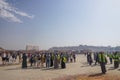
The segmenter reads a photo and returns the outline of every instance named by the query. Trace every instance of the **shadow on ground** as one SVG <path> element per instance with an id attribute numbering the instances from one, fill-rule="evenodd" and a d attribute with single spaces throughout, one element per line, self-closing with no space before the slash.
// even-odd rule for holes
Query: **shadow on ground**
<path id="1" fill-rule="evenodd" d="M 6 70 L 26 70 L 33 69 L 31 70 L 39 69 L 44 71 L 49 70 L 60 70 L 62 68 L 58 68 L 56 69 L 52 67 L 48 68 L 43 67 L 45 68 L 35 67 L 28 67 L 23 69 L 20 67 L 15 67 L 17 68 L 13 68 L 5 69 Z"/>
<path id="2" fill-rule="evenodd" d="M 42 69 L 40 68 L 29 67 L 25 68 L 17 67 L 16 68 L 12 68 L 6 69 L 4 70 L 23 70 L 34 69 Z"/>
<path id="3" fill-rule="evenodd" d="M 98 74 L 94 74 L 87 76 L 90 77 L 96 77 L 104 75 L 103 73 L 96 73 Z"/>
<path id="4" fill-rule="evenodd" d="M 4 64 L 6 65 L 0 64 L 0 67 L 11 66 L 15 65 L 19 65 L 21 63 L 16 63 L 12 64 Z"/>
<path id="5" fill-rule="evenodd" d="M 60 68 L 56 68 L 50 67 L 52 68 L 42 68 L 43 72 L 45 70 L 59 70 L 63 68 L 58 67 Z M 65 68 L 64 67 L 64 69 L 65 69 Z"/>
<path id="6" fill-rule="evenodd" d="M 115 70 L 114 67 L 110 67 L 108 70 Z"/>

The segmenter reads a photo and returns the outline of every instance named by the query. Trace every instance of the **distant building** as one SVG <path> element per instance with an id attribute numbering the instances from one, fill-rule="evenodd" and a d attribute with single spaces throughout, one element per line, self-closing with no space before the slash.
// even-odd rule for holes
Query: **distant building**
<path id="1" fill-rule="evenodd" d="M 26 46 L 26 51 L 39 51 L 39 46 L 27 45 Z"/>

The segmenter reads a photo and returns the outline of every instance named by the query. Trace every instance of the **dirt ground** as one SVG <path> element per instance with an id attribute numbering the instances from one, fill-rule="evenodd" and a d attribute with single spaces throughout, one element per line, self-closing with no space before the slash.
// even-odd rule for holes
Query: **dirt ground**
<path id="1" fill-rule="evenodd" d="M 54 80 L 120 80 L 120 76 L 114 75 L 110 75 L 106 74 L 104 75 L 100 73 L 100 74 L 86 75 L 77 75 L 71 76 L 61 77 L 53 79 Z"/>

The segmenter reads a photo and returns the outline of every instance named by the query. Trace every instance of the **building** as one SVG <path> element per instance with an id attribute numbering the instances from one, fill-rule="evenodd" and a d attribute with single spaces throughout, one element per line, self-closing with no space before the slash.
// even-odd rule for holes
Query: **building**
<path id="1" fill-rule="evenodd" d="M 27 45 L 26 46 L 26 51 L 39 51 L 39 46 Z"/>

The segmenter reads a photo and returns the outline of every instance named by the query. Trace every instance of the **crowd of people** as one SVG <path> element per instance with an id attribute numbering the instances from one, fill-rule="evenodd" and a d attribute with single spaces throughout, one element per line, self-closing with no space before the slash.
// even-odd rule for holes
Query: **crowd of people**
<path id="1" fill-rule="evenodd" d="M 56 69 L 59 68 L 60 64 L 61 66 L 61 68 L 66 68 L 66 63 L 71 62 L 75 61 L 73 62 L 77 61 L 75 60 L 76 58 L 74 53 L 59 52 L 47 52 L 43 53 L 35 53 L 26 55 L 24 52 L 22 59 L 23 57 L 23 61 L 22 68 L 27 68 L 27 63 L 26 62 L 28 57 L 29 62 L 31 67 L 43 68 L 44 67 L 48 68 L 53 67 Z"/>
<path id="2" fill-rule="evenodd" d="M 17 52 L 5 51 L 7 52 L 3 51 L 5 52 L 0 52 L 0 54 L 2 61 L 2 65 L 10 64 L 14 64 L 19 57 L 19 62 L 21 62 L 22 58 L 22 54 L 16 53 Z"/>
<path id="3" fill-rule="evenodd" d="M 76 53 L 74 52 L 59 52 L 61 51 L 55 52 L 51 52 L 47 51 L 43 52 L 19 52 L 3 51 L 5 52 L 0 52 L 0 54 L 2 61 L 2 65 L 11 64 L 17 63 L 15 62 L 17 61 L 22 64 L 22 68 L 25 68 L 25 70 L 28 66 L 34 68 L 52 68 L 56 69 L 61 68 L 63 69 L 66 68 L 66 63 L 69 63 L 76 62 Z M 111 52 L 107 53 L 103 52 L 89 52 L 85 53 L 85 54 L 87 58 L 87 61 L 89 65 L 92 65 L 94 61 L 94 65 L 100 64 L 102 73 L 105 74 L 107 70 L 106 69 L 106 64 L 108 63 L 108 59 L 111 65 L 112 64 L 114 63 L 114 67 L 116 70 L 119 66 L 120 60 L 120 56 L 119 52 Z"/>
<path id="4" fill-rule="evenodd" d="M 104 74 L 108 71 L 106 69 L 106 65 L 108 62 L 109 59 L 110 64 L 113 64 L 113 60 L 114 62 L 114 69 L 117 69 L 119 67 L 120 59 L 119 60 L 120 56 L 119 52 L 115 51 L 117 52 L 111 52 L 107 53 L 103 52 L 94 52 L 92 57 L 92 53 L 90 52 L 86 54 L 87 57 L 87 61 L 89 65 L 93 65 L 92 64 L 94 61 L 94 65 L 100 64 L 102 73 Z M 107 59 L 107 57 L 108 57 L 108 58 Z"/>
<path id="5" fill-rule="evenodd" d="M 47 52 L 49 51 L 43 52 L 33 52 L 27 53 L 29 52 L 25 53 L 27 52 L 11 52 L 5 51 L 1 53 L 0 54 L 2 61 L 2 65 L 10 64 L 14 64 L 16 61 L 17 59 L 18 61 L 18 63 L 22 63 L 22 68 L 27 68 L 29 66 L 33 68 L 45 68 L 43 67 L 49 68 L 53 67 L 53 68 L 57 69 L 61 67 L 62 69 L 66 68 L 66 63 L 72 62 L 76 62 L 76 56 L 74 52 L 68 52 L 70 53 L 66 52 Z"/>

